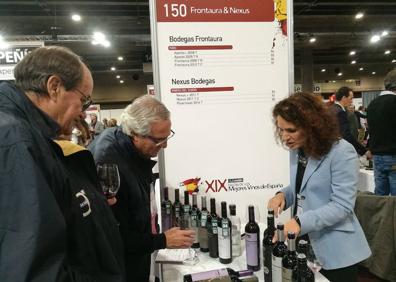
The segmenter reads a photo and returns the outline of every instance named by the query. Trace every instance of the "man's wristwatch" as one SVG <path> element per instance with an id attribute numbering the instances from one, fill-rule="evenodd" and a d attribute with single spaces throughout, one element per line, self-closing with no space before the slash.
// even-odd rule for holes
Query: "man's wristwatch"
<path id="1" fill-rule="evenodd" d="M 298 225 L 301 227 L 301 223 L 299 218 L 296 214 L 296 216 L 294 216 L 294 218 Z"/>

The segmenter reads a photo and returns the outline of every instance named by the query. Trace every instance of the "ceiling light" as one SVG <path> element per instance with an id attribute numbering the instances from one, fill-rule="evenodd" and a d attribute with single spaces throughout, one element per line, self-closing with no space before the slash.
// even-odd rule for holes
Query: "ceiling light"
<path id="1" fill-rule="evenodd" d="M 374 75 L 377 73 L 375 71 L 371 73 Z"/>
<path id="2" fill-rule="evenodd" d="M 341 72 L 336 75 L 338 76 L 342 76 L 344 74 Z"/>
<path id="3" fill-rule="evenodd" d="M 352 62 L 351 60 L 351 64 L 356 64 L 356 60 L 353 60 Z"/>
<path id="4" fill-rule="evenodd" d="M 357 52 L 353 50 L 351 51 L 350 51 L 349 55 L 354 56 L 356 53 Z"/>
<path id="5" fill-rule="evenodd" d="M 384 30 L 381 35 L 383 37 L 387 36 L 389 34 L 388 31 Z"/>
<path id="6" fill-rule="evenodd" d="M 114 66 L 110 68 L 112 70 L 110 71 L 115 71 L 116 69 Z"/>
<path id="7" fill-rule="evenodd" d="M 380 36 L 376 34 L 377 35 L 373 35 L 370 40 L 371 43 L 375 43 L 379 41 L 381 38 Z"/>
<path id="8" fill-rule="evenodd" d="M 383 53 L 386 55 L 390 54 L 392 52 L 389 50 L 387 50 Z"/>
<path id="9" fill-rule="evenodd" d="M 336 81 L 334 80 L 331 82 L 336 83 Z"/>
<path id="10" fill-rule="evenodd" d="M 359 19 L 363 18 L 364 14 L 360 12 L 355 15 L 355 19 Z"/>
<path id="11" fill-rule="evenodd" d="M 120 77 L 120 75 L 117 75 L 116 78 L 119 79 Z"/>
<path id="12" fill-rule="evenodd" d="M 101 32 L 94 32 L 93 35 L 93 39 L 91 43 L 94 45 L 101 45 L 107 48 L 108 47 L 111 45 L 109 41 L 107 40 L 105 35 Z"/>
<path id="13" fill-rule="evenodd" d="M 361 67 L 360 66 L 359 71 L 363 71 L 364 69 L 365 68 Z"/>
<path id="14" fill-rule="evenodd" d="M 321 72 L 325 72 L 327 70 L 325 69 L 321 69 Z"/>
<path id="15" fill-rule="evenodd" d="M 125 82 L 122 80 L 120 80 L 120 83 L 123 84 Z"/>
<path id="16" fill-rule="evenodd" d="M 77 22 L 81 21 L 81 16 L 77 14 L 74 14 L 71 16 L 72 20 Z"/>
<path id="17" fill-rule="evenodd" d="M 119 61 L 122 61 L 124 59 L 122 58 L 124 57 L 120 56 L 118 58 Z"/>
<path id="18" fill-rule="evenodd" d="M 396 59 L 394 59 L 390 62 L 395 63 L 396 63 Z"/>
<path id="19" fill-rule="evenodd" d="M 312 43 L 316 42 L 316 38 L 315 37 L 311 37 L 309 40 L 310 43 Z"/>

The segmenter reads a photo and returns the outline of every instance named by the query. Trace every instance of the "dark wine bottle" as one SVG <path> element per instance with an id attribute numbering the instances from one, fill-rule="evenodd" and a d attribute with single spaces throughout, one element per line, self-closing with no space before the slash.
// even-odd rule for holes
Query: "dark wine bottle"
<path id="1" fill-rule="evenodd" d="M 315 281 L 315 277 L 313 272 L 308 268 L 307 264 L 307 260 L 305 255 L 301 253 L 297 255 L 297 282 L 313 282 Z"/>
<path id="2" fill-rule="evenodd" d="M 272 241 L 274 236 L 275 231 L 274 218 L 274 212 L 272 209 L 268 209 L 267 220 L 267 227 L 264 232 L 263 237 L 263 259 L 264 277 L 264 281 L 267 282 L 272 282 L 272 257 L 273 245 Z"/>
<path id="3" fill-rule="evenodd" d="M 260 268 L 260 230 L 258 225 L 255 221 L 254 206 L 249 206 L 248 208 L 249 220 L 245 227 L 245 234 L 246 252 L 247 268 L 254 271 L 258 271 Z"/>
<path id="4" fill-rule="evenodd" d="M 206 226 L 209 212 L 208 211 L 206 205 L 206 196 L 202 196 L 201 199 L 201 211 L 199 217 L 199 230 L 198 228 L 200 249 L 203 252 L 207 252 L 209 251 L 208 242 L 208 234 Z"/>
<path id="5" fill-rule="evenodd" d="M 184 275 L 183 280 L 183 282 L 207 281 L 220 281 L 221 278 L 231 278 L 231 281 L 235 281 L 234 278 L 239 278 L 251 276 L 254 273 L 250 270 L 248 270 L 236 271 L 230 268 L 222 268 L 224 269 L 220 269 L 202 272 L 192 274 Z"/>
<path id="6" fill-rule="evenodd" d="M 189 203 L 189 193 L 188 191 L 184 191 L 184 200 L 183 211 L 181 217 L 181 221 L 180 228 L 183 229 L 187 229 L 191 227 L 191 217 L 190 213 L 191 211 L 191 207 Z"/>
<path id="7" fill-rule="evenodd" d="M 276 282 L 281 281 L 282 281 L 282 259 L 284 255 L 286 255 L 287 251 L 287 247 L 284 242 L 285 241 L 284 230 L 284 225 L 282 224 L 277 224 L 277 236 L 278 240 L 275 244 L 273 248 L 272 257 L 272 281 Z"/>
<path id="8" fill-rule="evenodd" d="M 231 226 L 231 222 L 229 218 L 227 216 L 227 205 L 225 201 L 221 202 L 221 219 L 219 219 L 218 224 L 218 249 L 219 261 L 224 264 L 228 264 L 232 262 L 232 241 Z"/>
<path id="9" fill-rule="evenodd" d="M 214 198 L 210 198 L 210 209 L 211 213 L 208 217 L 207 223 L 208 239 L 209 252 L 209 256 L 213 258 L 217 258 L 218 256 L 218 226 L 218 221 L 219 219 L 216 213 L 216 203 Z"/>
<path id="10" fill-rule="evenodd" d="M 178 226 L 180 225 L 180 221 L 182 210 L 182 205 L 180 201 L 179 189 L 175 189 L 175 200 L 173 206 L 173 218 L 172 220 L 173 226 Z"/>
<path id="11" fill-rule="evenodd" d="M 171 228 L 172 226 L 172 205 L 170 199 L 169 201 L 168 192 L 168 187 L 164 187 L 163 190 L 163 200 L 161 203 L 161 212 L 162 232 L 164 232 Z"/>
<path id="12" fill-rule="evenodd" d="M 288 236 L 288 249 L 282 260 L 282 281 L 285 282 L 295 282 L 297 279 L 297 258 L 295 242 L 295 233 L 289 231 Z"/>
<path id="13" fill-rule="evenodd" d="M 300 239 L 298 243 L 297 250 L 297 254 L 302 254 L 307 255 L 308 247 L 308 242 L 306 240 Z"/>
<path id="14" fill-rule="evenodd" d="M 199 233 L 198 227 L 199 229 L 199 216 L 200 212 L 198 207 L 197 204 L 197 194 L 195 191 L 192 195 L 192 200 L 191 219 L 191 227 L 195 232 L 194 242 L 192 246 L 192 248 L 198 248 L 200 247 L 199 238 L 198 231 Z"/>

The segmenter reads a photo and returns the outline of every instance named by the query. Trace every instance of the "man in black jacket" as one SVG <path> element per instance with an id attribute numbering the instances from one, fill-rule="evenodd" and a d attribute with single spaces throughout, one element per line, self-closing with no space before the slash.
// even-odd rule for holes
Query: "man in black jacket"
<path id="1" fill-rule="evenodd" d="M 108 128 L 89 145 L 89 149 L 93 154 L 96 162 L 118 164 L 121 182 L 119 191 L 117 195 L 117 203 L 112 207 L 116 218 L 118 220 L 125 247 L 125 254 L 127 278 L 128 282 L 136 281 L 143 282 L 149 281 L 151 253 L 156 250 L 166 248 L 186 248 L 192 246 L 194 233 L 190 230 L 180 230 L 176 228 L 170 229 L 164 233 L 158 234 L 154 211 L 150 210 L 154 199 L 152 191 L 152 184 L 153 180 L 152 169 L 155 163 L 151 158 L 157 156 L 160 150 L 167 147 L 167 141 L 175 134 L 171 129 L 170 113 L 162 103 L 153 97 L 146 95 L 137 99 L 125 109 L 121 117 L 121 127 Z"/>
<path id="2" fill-rule="evenodd" d="M 74 257 L 87 261 L 91 259 L 83 256 L 84 251 L 78 247 L 91 248 L 92 245 L 77 246 L 69 243 L 73 241 L 82 241 L 77 238 L 90 228 L 85 224 L 94 213 L 95 208 L 89 209 L 90 205 L 89 198 L 73 192 L 63 159 L 62 151 L 57 144 L 52 141 L 61 132 L 67 135 L 71 134 L 75 121 L 90 104 L 93 82 L 90 72 L 78 56 L 68 49 L 61 47 L 41 47 L 29 53 L 14 69 L 15 85 L 7 82 L 0 85 L 0 282 L 29 281 L 33 282 L 50 281 L 122 281 L 122 266 L 114 274 L 117 279 L 99 280 L 91 276 L 84 265 L 78 264 Z M 71 234 L 73 224 L 85 230 Z M 78 224 L 71 216 L 80 214 Z M 88 236 L 96 236 L 88 231 Z"/>
<path id="3" fill-rule="evenodd" d="M 378 97 L 369 104 L 367 111 L 367 117 L 369 133 L 369 147 L 373 154 L 375 185 L 375 193 L 379 195 L 391 195 L 396 196 L 396 70 L 393 70 L 386 75 L 384 82 L 386 90 L 381 92 L 379 97 Z"/>
<path id="4" fill-rule="evenodd" d="M 351 88 L 347 87 L 341 87 L 336 93 L 336 101 L 333 106 L 332 106 L 336 114 L 338 120 L 340 133 L 341 137 L 353 145 L 355 149 L 359 155 L 366 155 L 371 160 L 371 154 L 357 139 L 351 132 L 350 126 L 348 120 L 346 109 L 352 104 L 353 98 L 353 92 Z"/>

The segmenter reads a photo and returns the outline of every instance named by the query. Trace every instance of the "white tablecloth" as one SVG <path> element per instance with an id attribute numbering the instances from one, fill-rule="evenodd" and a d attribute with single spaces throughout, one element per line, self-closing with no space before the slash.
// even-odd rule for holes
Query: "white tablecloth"
<path id="1" fill-rule="evenodd" d="M 367 170 L 363 168 L 361 169 L 360 170 L 359 175 L 358 190 L 361 191 L 366 191 L 373 192 L 374 194 L 375 185 L 374 178 L 374 174 L 373 170 Z"/>
<path id="2" fill-rule="evenodd" d="M 243 270 L 247 269 L 245 251 L 241 256 L 234 258 L 231 264 L 222 264 L 216 259 L 209 257 L 208 253 L 203 253 L 198 251 L 199 262 L 194 266 L 175 264 L 163 264 L 163 269 L 162 273 L 163 275 L 162 282 L 183 282 L 183 275 L 194 273 L 206 271 L 223 268 L 231 268 L 236 271 Z M 324 276 L 317 272 L 315 280 L 317 282 L 324 282 L 328 281 Z M 259 278 L 259 282 L 264 282 L 263 270 L 262 268 L 254 274 Z"/>

